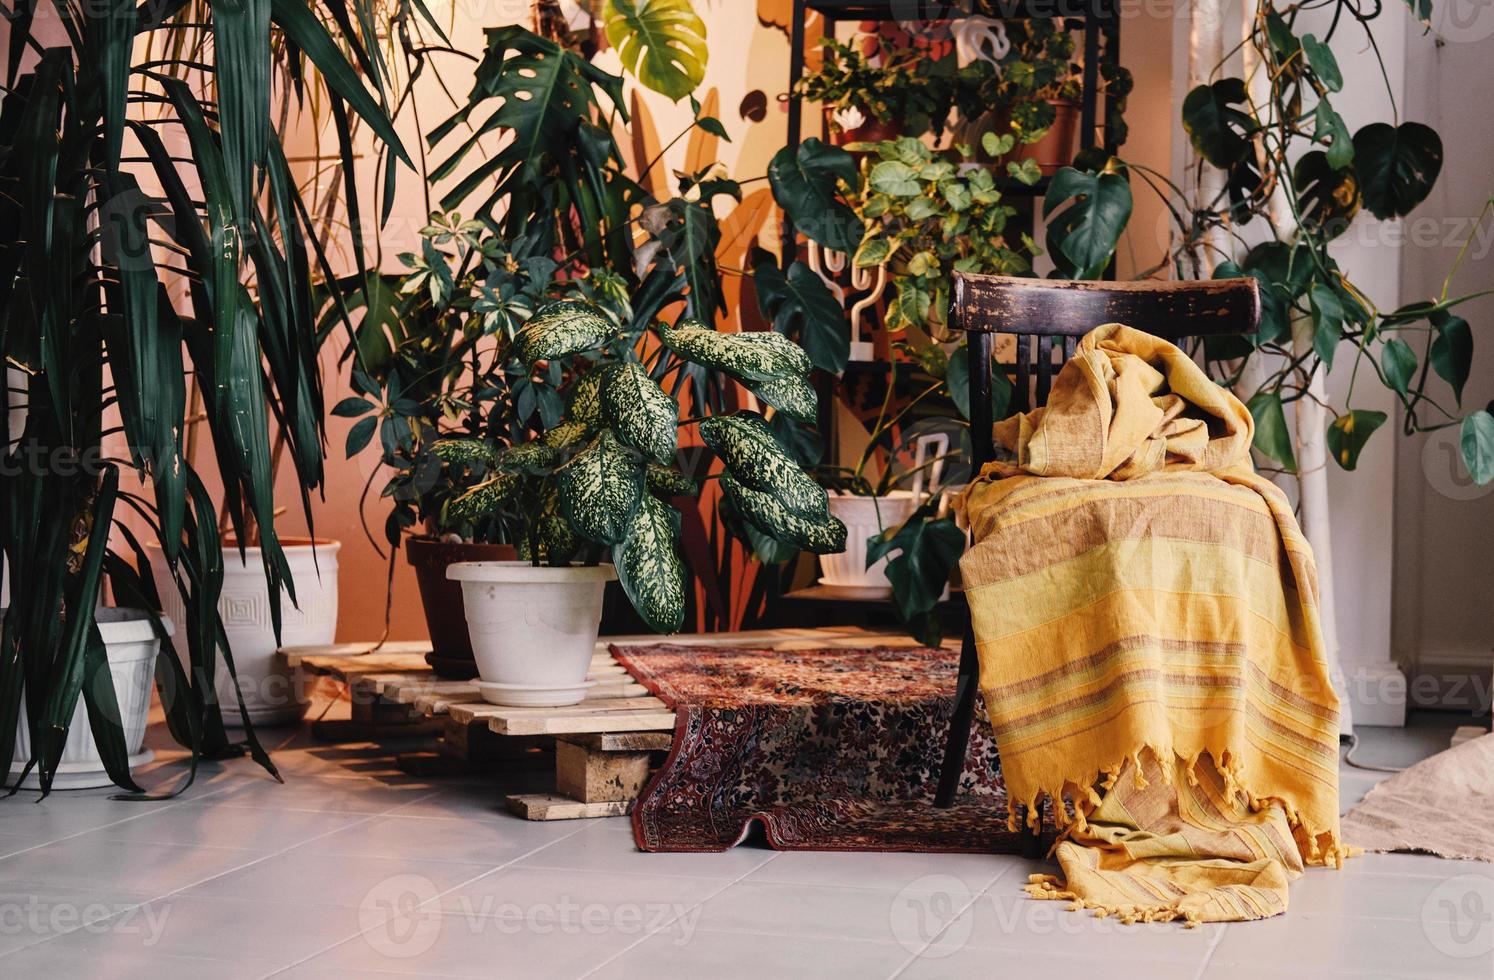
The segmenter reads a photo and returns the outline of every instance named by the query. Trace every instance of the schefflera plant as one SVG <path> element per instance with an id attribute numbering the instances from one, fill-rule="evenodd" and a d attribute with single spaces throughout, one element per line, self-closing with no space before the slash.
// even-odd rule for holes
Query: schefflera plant
<path id="1" fill-rule="evenodd" d="M 501 510 L 523 524 L 516 538 L 522 556 L 537 564 L 596 563 L 609 554 L 629 601 L 653 630 L 674 633 L 683 625 L 688 577 L 680 546 L 681 517 L 672 501 L 699 496 L 700 481 L 677 466 L 680 427 L 697 424 L 702 440 L 724 464 L 718 477 L 724 508 L 751 529 L 786 546 L 824 555 L 844 549 L 847 529 L 829 513 L 827 492 L 806 474 L 758 412 L 708 413 L 681 421 L 678 403 L 659 383 L 691 364 L 738 382 L 767 407 L 808 423 L 815 420 L 816 396 L 807 379 L 813 365 L 802 347 L 777 332 L 722 333 L 692 318 L 651 326 L 660 343 L 644 361 L 637 336 L 625 333 L 599 306 L 568 298 L 541 307 L 514 337 L 511 354 L 531 373 L 556 360 L 564 361 L 569 382 L 562 419 L 530 440 L 507 447 L 469 439 L 446 439 L 432 447 L 442 461 L 482 477 L 450 505 L 454 516 L 477 520 Z"/>

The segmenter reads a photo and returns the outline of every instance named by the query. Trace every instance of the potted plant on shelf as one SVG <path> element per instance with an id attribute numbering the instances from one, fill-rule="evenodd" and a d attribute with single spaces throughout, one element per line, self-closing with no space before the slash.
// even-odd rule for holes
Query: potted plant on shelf
<path id="1" fill-rule="evenodd" d="M 966 76 L 980 71 L 979 67 L 967 71 L 957 67 L 953 52 L 931 59 L 927 51 L 911 46 L 900 46 L 884 34 L 875 34 L 859 42 L 841 42 L 831 38 L 822 38 L 822 63 L 820 69 L 798 81 L 798 94 L 823 106 L 836 144 L 872 142 L 903 135 L 916 136 L 932 131 L 936 137 L 942 133 L 954 106 L 974 88 Z"/>
<path id="2" fill-rule="evenodd" d="M 314 489 L 322 479 L 320 376 L 311 328 L 313 269 L 330 281 L 316 226 L 271 122 L 273 52 L 295 51 L 294 77 L 336 105 L 334 133 L 349 142 L 355 116 L 401 158 L 405 154 L 385 113 L 351 65 L 369 62 L 359 37 L 332 38 L 323 25 L 337 16 L 302 4 L 264 6 L 261 28 L 203 5 L 65 7 L 29 7 L 10 22 L 12 48 L 36 55 L 9 60 L 0 114 L 0 224 L 14 232 L 0 240 L 0 353 L 23 377 L 19 420 L 7 411 L 0 434 L 0 545 L 13 586 L 0 630 L 0 759 L 26 759 L 18 779 L 34 774 L 43 793 L 55 786 L 78 726 L 80 701 L 103 766 L 114 784 L 140 793 L 130 771 L 140 699 L 137 679 L 117 687 L 109 642 L 121 613 L 98 612 L 106 576 L 114 602 L 150 611 L 149 631 L 165 652 L 153 664 L 170 731 L 198 759 L 250 754 L 273 774 L 273 765 L 248 726 L 238 744 L 227 736 L 215 678 L 236 673 L 219 606 L 225 563 L 214 506 L 184 442 L 189 414 L 205 418 L 229 520 L 241 540 L 251 519 L 260 529 L 271 626 L 279 623 L 278 595 L 292 574 L 274 527 L 270 418 L 277 419 L 300 488 Z M 137 532 L 143 528 L 160 540 L 183 611 L 176 628 L 186 640 L 186 658 L 177 659 Z M 128 627 L 142 665 L 152 647 L 135 622 Z M 189 409 L 185 377 L 199 378 L 204 399 Z M 213 38 L 222 41 L 212 64 L 191 55 Z M 142 485 L 121 487 L 121 470 L 132 470 Z"/>
<path id="3" fill-rule="evenodd" d="M 838 551 L 845 545 L 845 527 L 830 514 L 826 491 L 805 474 L 760 414 L 750 411 L 719 413 L 709 409 L 681 422 L 679 405 L 660 384 L 702 368 L 715 382 L 739 383 L 771 409 L 806 421 L 815 418 L 814 390 L 806 383 L 812 362 L 798 346 L 775 332 L 724 334 L 687 317 L 672 327 L 658 321 L 642 336 L 626 329 L 617 303 L 571 298 L 546 304 L 528 320 L 505 349 L 527 375 L 565 364 L 570 368 L 563 413 L 526 441 L 506 445 L 494 439 L 447 439 L 433 445 L 433 454 L 482 477 L 449 506 L 465 520 L 504 522 L 524 561 L 456 563 L 447 574 L 461 584 L 484 699 L 500 704 L 567 704 L 582 700 L 600 618 L 602 585 L 615 574 L 639 615 L 657 632 L 675 633 L 684 621 L 687 575 L 680 549 L 680 516 L 670 502 L 698 494 L 699 478 L 676 467 L 679 428 L 691 425 L 724 466 L 715 478 L 732 513 L 762 535 L 818 554 Z"/>

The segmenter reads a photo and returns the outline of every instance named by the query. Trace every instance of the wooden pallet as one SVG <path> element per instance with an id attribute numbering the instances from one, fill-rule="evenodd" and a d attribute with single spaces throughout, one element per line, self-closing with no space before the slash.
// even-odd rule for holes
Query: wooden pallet
<path id="1" fill-rule="evenodd" d="M 351 719 L 313 722 L 312 733 L 317 740 L 329 742 L 374 741 L 391 738 L 407 738 L 439 734 L 443 726 L 384 695 L 388 685 L 413 674 L 431 672 L 423 657 L 431 648 L 426 642 L 391 642 L 380 646 L 370 642 L 281 648 L 279 655 L 287 665 L 314 675 L 330 677 L 344 684 L 350 696 Z"/>

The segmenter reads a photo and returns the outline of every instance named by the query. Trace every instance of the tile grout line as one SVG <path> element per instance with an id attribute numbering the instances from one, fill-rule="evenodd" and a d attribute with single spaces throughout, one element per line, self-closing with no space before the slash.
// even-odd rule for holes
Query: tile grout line
<path id="1" fill-rule="evenodd" d="M 188 800 L 179 798 L 168 801 L 163 801 L 163 805 L 147 809 L 143 808 L 139 813 L 70 834 L 66 834 L 4 855 L 0 855 L 0 862 L 25 853 L 90 834 L 166 812 L 187 804 Z M 207 799 L 224 791 L 229 787 L 221 787 L 205 794 L 201 799 Z M 40 804 L 42 800 L 38 799 L 32 805 Z"/>
<path id="2" fill-rule="evenodd" d="M 108 915 L 80 924 L 72 929 L 42 937 L 36 941 L 0 954 L 0 959 L 13 954 L 72 934 L 86 927 L 93 927 L 156 902 L 169 898 L 186 890 L 273 858 L 280 856 L 304 845 L 350 828 L 359 826 L 378 817 L 384 816 L 389 811 L 380 811 L 376 813 L 367 814 L 343 826 L 332 829 L 274 851 L 259 855 L 254 859 L 186 884 L 133 905 L 116 909 Z M 417 802 L 434 795 L 439 791 L 434 791 L 402 805 Z M 161 812 L 171 809 L 174 804 L 151 811 L 151 813 Z M 139 818 L 126 818 L 130 820 Z M 131 842 L 119 842 L 127 844 Z"/>
<path id="3" fill-rule="evenodd" d="M 448 895 L 507 868 L 516 862 L 584 831 L 588 825 L 582 824 L 569 833 L 524 852 L 469 879 L 463 880 L 440 892 L 426 902 L 436 902 Z M 267 980 L 308 962 L 387 924 L 397 914 L 392 911 L 377 921 L 298 960 L 263 975 L 259 980 Z M 400 807 L 416 804 L 441 792 L 437 790 L 426 796 L 400 804 Z M 431 914 L 442 915 L 438 906 L 431 910 Z M 376 815 L 389 816 L 392 810 Z"/>
<path id="4" fill-rule="evenodd" d="M 652 937 L 663 933 L 695 909 L 702 909 L 711 900 L 717 897 L 752 874 L 776 860 L 786 852 L 774 850 L 769 858 L 755 867 L 727 881 L 718 889 L 699 901 L 691 905 L 678 915 L 657 929 L 647 932 L 636 941 L 626 946 L 578 976 L 577 980 L 581 980 L 594 974 L 610 963 L 646 942 Z"/>
<path id="5" fill-rule="evenodd" d="M 955 915 L 928 941 L 919 949 L 914 951 L 894 973 L 889 976 L 888 980 L 894 980 L 903 975 L 915 963 L 920 960 L 923 954 L 936 943 L 959 918 L 974 909 L 977 902 L 990 893 L 991 889 L 1015 867 L 1015 864 L 1004 867 L 978 891 L 962 909 Z"/>

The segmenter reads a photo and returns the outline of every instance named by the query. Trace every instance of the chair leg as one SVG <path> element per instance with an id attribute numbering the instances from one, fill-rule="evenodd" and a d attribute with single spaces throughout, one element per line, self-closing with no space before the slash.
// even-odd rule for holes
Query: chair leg
<path id="1" fill-rule="evenodd" d="M 979 674 L 977 654 L 972 624 L 967 620 L 962 646 L 956 694 L 935 800 L 935 807 L 946 808 L 953 804 L 966 758 Z"/>

